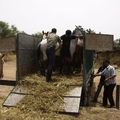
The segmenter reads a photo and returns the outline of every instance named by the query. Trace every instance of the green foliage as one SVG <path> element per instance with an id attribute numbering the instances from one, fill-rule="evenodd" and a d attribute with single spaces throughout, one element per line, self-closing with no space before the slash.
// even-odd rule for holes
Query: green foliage
<path id="1" fill-rule="evenodd" d="M 90 29 L 90 28 L 86 30 L 86 33 L 91 34 L 91 33 L 95 33 L 95 31 Z"/>
<path id="2" fill-rule="evenodd" d="M 37 37 L 41 39 L 42 41 L 43 35 L 41 32 L 38 32 L 34 34 L 31 34 L 35 37 Z"/>
<path id="3" fill-rule="evenodd" d="M 1 21 L 0 22 L 0 37 L 5 37 L 16 36 L 18 32 L 17 28 L 13 25 L 10 26 L 8 23 Z"/>
<path id="4" fill-rule="evenodd" d="M 120 37 L 118 40 L 117 38 L 114 42 L 114 47 L 119 47 L 120 49 Z"/>

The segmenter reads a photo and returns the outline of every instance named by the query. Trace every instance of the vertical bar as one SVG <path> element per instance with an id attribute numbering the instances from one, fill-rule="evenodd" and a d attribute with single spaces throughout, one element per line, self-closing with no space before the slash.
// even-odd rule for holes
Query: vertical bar
<path id="1" fill-rule="evenodd" d="M 16 82 L 18 82 L 20 77 L 19 70 L 19 34 L 17 34 L 16 45 Z"/>
<path id="2" fill-rule="evenodd" d="M 120 98 L 120 85 L 117 85 L 116 88 L 116 108 L 119 109 L 119 104 L 120 100 L 119 96 Z"/>
<path id="3" fill-rule="evenodd" d="M 82 98 L 82 105 L 86 106 L 87 102 L 87 93 L 86 86 L 87 88 L 86 83 L 86 52 L 85 48 L 86 34 L 84 30 L 83 37 L 84 35 L 83 44 L 83 85 Z"/>
<path id="4" fill-rule="evenodd" d="M 91 89 L 93 80 L 91 76 L 91 75 L 93 71 L 93 59 L 94 51 L 90 50 L 86 50 L 85 46 L 86 40 L 86 34 L 84 31 L 84 41 L 83 46 L 84 44 L 83 51 L 83 83 L 84 97 L 84 104 L 85 106 L 89 106 L 90 102 L 91 93 Z"/>

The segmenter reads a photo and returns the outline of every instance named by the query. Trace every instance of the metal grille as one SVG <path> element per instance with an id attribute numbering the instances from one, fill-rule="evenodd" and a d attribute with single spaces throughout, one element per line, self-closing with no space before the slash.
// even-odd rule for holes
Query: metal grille
<path id="1" fill-rule="evenodd" d="M 22 34 L 18 34 L 17 39 L 17 79 L 20 80 L 23 76 L 36 72 L 38 69 L 37 52 L 36 51 L 37 45 L 40 40 L 40 39 L 37 38 L 26 34 L 20 33 Z"/>

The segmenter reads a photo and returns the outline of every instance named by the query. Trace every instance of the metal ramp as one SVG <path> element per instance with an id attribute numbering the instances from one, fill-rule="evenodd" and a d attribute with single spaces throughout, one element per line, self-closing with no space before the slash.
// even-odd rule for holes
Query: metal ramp
<path id="1" fill-rule="evenodd" d="M 82 91 L 82 87 L 81 86 L 77 86 L 68 93 L 64 96 L 64 105 L 60 107 L 60 113 L 69 113 L 74 114 L 72 113 L 77 114 L 78 114 L 80 109 L 80 104 Z"/>
<path id="2" fill-rule="evenodd" d="M 25 96 L 26 94 L 27 96 L 27 90 L 20 86 L 15 86 L 6 99 L 3 104 L 3 106 L 12 107 L 16 106 L 16 104 L 22 100 Z"/>

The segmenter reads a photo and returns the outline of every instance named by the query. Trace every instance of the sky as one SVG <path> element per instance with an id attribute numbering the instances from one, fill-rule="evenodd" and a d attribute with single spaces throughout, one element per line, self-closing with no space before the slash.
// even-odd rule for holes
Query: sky
<path id="1" fill-rule="evenodd" d="M 18 29 L 20 31 L 24 31 L 28 34 L 33 34 L 39 32 L 43 31 L 41 30 L 47 31 L 51 31 L 52 28 L 57 28 L 57 32 L 59 36 L 60 35 L 64 34 L 67 29 L 73 30 L 75 27 L 75 25 L 79 25 L 83 27 L 85 29 L 91 28 L 93 30 L 97 33 L 101 32 L 101 33 L 114 35 L 114 39 L 120 38 L 120 0 L 0 0 L 0 21 L 2 21 L 6 22 L 10 25 L 15 25 Z"/>

